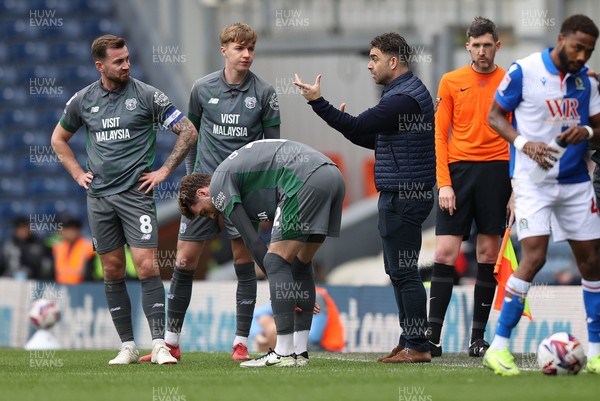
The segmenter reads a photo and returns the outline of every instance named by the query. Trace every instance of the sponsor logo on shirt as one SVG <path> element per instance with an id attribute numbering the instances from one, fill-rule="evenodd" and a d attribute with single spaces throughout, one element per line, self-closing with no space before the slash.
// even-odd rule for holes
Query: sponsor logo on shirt
<path id="1" fill-rule="evenodd" d="M 154 102 L 159 106 L 164 107 L 168 105 L 170 101 L 169 102 L 169 98 L 163 93 L 158 91 L 154 93 Z"/>
<path id="2" fill-rule="evenodd" d="M 128 128 L 120 128 L 120 117 L 112 117 L 108 118 L 102 118 L 102 125 L 103 131 L 99 131 L 95 132 L 96 140 L 98 142 L 126 139 L 130 139 L 130 134 Z"/>
<path id="3" fill-rule="evenodd" d="M 270 98 L 269 100 L 269 104 L 272 109 L 277 111 L 279 108 L 278 98 L 276 93 L 273 93 Z"/>
<path id="4" fill-rule="evenodd" d="M 246 108 L 250 109 L 254 109 L 256 105 L 257 101 L 258 100 L 254 97 L 246 97 L 244 100 L 244 104 Z"/>
<path id="5" fill-rule="evenodd" d="M 225 200 L 225 196 L 223 192 L 219 192 L 219 193 L 216 197 L 212 197 L 212 201 L 216 209 L 220 211 L 221 212 L 223 212 L 225 205 L 224 206 Z"/>
<path id="6" fill-rule="evenodd" d="M 558 99 L 546 100 L 546 104 L 550 113 L 550 117 L 546 118 L 546 123 L 555 126 L 567 127 L 580 125 L 580 116 L 578 112 L 579 101 L 575 98 L 565 98 L 563 99 Z"/>

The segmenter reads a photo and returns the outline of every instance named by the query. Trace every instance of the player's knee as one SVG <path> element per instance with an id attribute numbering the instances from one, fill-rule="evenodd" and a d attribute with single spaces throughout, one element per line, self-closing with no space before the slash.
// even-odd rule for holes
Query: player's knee
<path id="1" fill-rule="evenodd" d="M 144 279 L 155 276 L 159 274 L 158 266 L 157 265 L 152 258 L 148 258 L 141 261 L 137 267 L 136 265 L 136 271 L 138 275 L 139 279 Z"/>
<path id="2" fill-rule="evenodd" d="M 106 280 L 117 280 L 121 279 L 125 277 L 125 266 L 121 264 L 114 260 L 105 261 L 102 265 L 104 278 Z"/>
<path id="3" fill-rule="evenodd" d="M 189 270 L 195 270 L 196 268 L 196 264 L 198 263 L 193 263 L 192 260 L 194 259 L 184 256 L 180 256 L 178 255 L 176 259 L 176 265 L 175 265 L 178 269 Z"/>
<path id="4" fill-rule="evenodd" d="M 586 280 L 592 281 L 596 281 L 600 280 L 600 259 L 596 251 L 590 253 L 586 259 L 578 264 L 579 269 L 582 276 Z"/>
<path id="5" fill-rule="evenodd" d="M 434 261 L 437 263 L 453 266 L 456 262 L 457 258 L 458 258 L 459 250 L 450 247 L 446 247 L 442 246 L 443 247 L 436 247 L 434 257 Z"/>
<path id="6" fill-rule="evenodd" d="M 477 252 L 477 260 L 479 263 L 483 263 L 487 264 L 491 263 L 495 263 L 497 258 L 497 251 L 495 251 L 491 249 L 481 249 L 483 250 Z"/>

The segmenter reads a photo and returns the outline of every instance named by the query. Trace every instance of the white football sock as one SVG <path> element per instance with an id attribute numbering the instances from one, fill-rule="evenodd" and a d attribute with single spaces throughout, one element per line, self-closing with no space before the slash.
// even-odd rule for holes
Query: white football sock
<path id="1" fill-rule="evenodd" d="M 174 347 L 180 346 L 179 345 L 179 341 L 180 335 L 177 333 L 166 331 L 165 336 L 165 342 L 170 345 Z"/>
<path id="2" fill-rule="evenodd" d="M 241 343 L 245 346 L 247 347 L 248 343 L 248 337 L 236 336 L 233 342 L 233 346 L 234 346 L 239 343 Z"/>
<path id="3" fill-rule="evenodd" d="M 298 355 L 299 355 L 304 352 L 307 351 L 307 347 L 309 334 L 309 330 L 305 330 L 301 331 L 298 331 L 293 333 L 294 339 L 294 352 Z"/>
<path id="4" fill-rule="evenodd" d="M 597 355 L 600 354 L 600 343 L 596 343 L 590 342 L 588 344 L 588 353 L 587 357 L 588 359 L 592 358 Z"/>
<path id="5" fill-rule="evenodd" d="M 294 338 L 293 334 L 286 334 L 284 335 L 277 335 L 277 342 L 275 348 L 275 352 L 280 355 L 285 356 L 291 355 L 294 351 Z"/>
<path id="6" fill-rule="evenodd" d="M 490 349 L 495 350 L 501 350 L 506 349 L 509 345 L 509 343 L 510 339 L 508 338 L 502 337 L 498 335 L 495 335 L 493 340 L 490 346 Z"/>

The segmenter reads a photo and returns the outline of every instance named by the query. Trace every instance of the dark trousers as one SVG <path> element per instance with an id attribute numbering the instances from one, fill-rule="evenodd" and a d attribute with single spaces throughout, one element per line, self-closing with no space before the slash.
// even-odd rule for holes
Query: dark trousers
<path id="1" fill-rule="evenodd" d="M 399 313 L 399 321 L 402 332 L 399 344 L 419 352 L 429 351 L 429 346 L 426 334 L 428 326 L 426 305 L 427 301 L 426 292 L 418 271 L 418 260 L 422 239 L 422 225 L 433 207 L 433 190 L 424 190 L 423 191 L 381 192 L 378 204 L 379 214 L 379 231 L 382 239 L 385 269 L 392 283 Z"/>

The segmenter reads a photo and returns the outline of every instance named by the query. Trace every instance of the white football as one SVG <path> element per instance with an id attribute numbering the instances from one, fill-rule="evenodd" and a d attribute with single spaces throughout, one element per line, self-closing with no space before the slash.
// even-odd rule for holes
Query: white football
<path id="1" fill-rule="evenodd" d="M 33 302 L 29 311 L 29 317 L 34 326 L 41 329 L 48 329 L 55 325 L 60 319 L 60 312 L 56 302 L 45 299 L 38 299 Z"/>
<path id="2" fill-rule="evenodd" d="M 578 373 L 586 363 L 586 357 L 581 343 L 573 336 L 566 332 L 559 332 L 546 337 L 539 345 L 537 355 L 538 364 L 543 373 L 547 375 L 574 375 Z"/>

